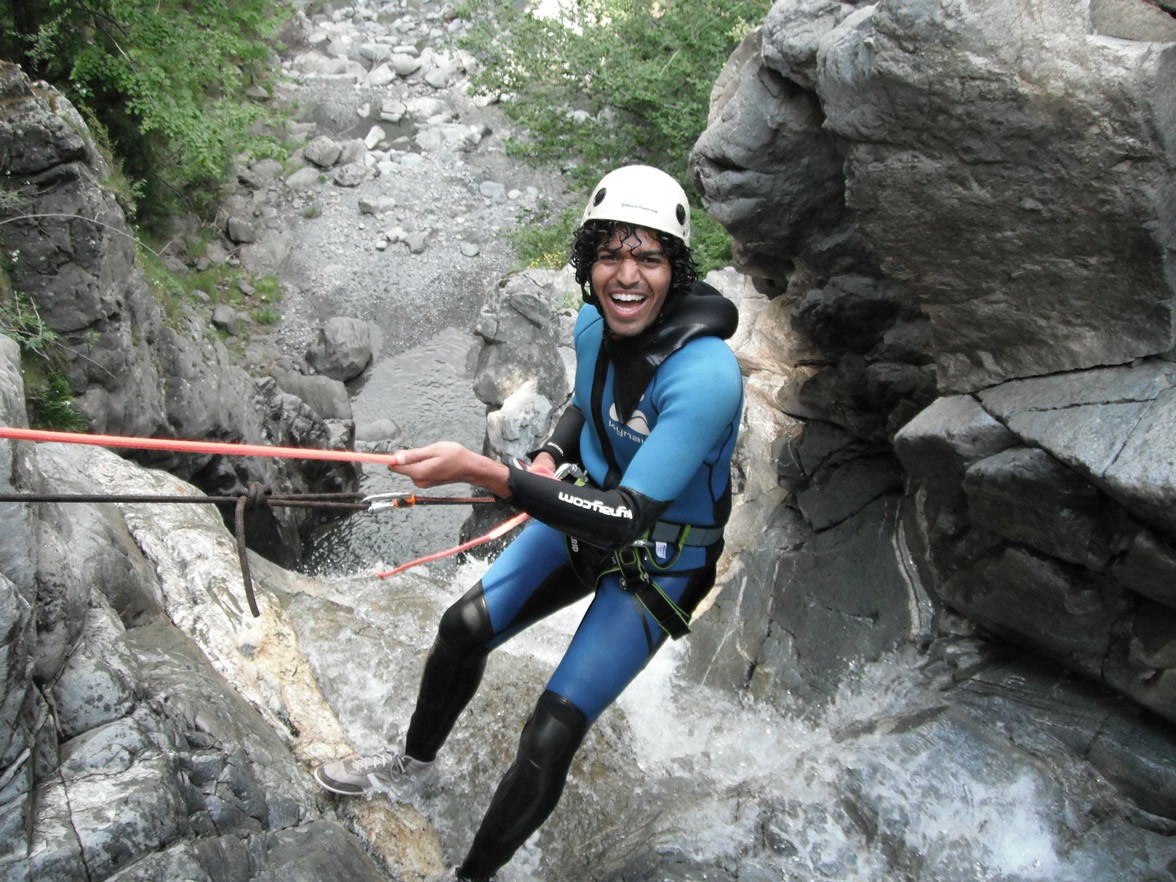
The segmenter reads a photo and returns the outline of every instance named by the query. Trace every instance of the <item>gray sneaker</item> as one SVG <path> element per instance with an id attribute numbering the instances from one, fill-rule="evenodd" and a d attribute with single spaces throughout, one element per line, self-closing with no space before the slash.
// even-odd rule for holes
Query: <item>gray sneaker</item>
<path id="1" fill-rule="evenodd" d="M 398 798 L 407 799 L 424 787 L 434 776 L 434 764 L 420 761 L 402 754 L 381 754 L 367 757 L 354 756 L 341 760 L 330 761 L 316 768 L 313 773 L 316 782 L 326 790 L 343 796 L 361 796 L 376 793 L 390 794 Z"/>

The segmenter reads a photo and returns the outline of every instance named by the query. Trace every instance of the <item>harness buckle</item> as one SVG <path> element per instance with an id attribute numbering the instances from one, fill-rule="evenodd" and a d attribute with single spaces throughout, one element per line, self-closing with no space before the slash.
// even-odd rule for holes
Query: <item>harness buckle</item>
<path id="1" fill-rule="evenodd" d="M 642 584 L 648 584 L 651 580 L 643 562 L 639 545 L 643 546 L 647 545 L 641 539 L 637 542 L 615 551 L 613 556 L 618 568 L 621 585 L 625 590 L 632 591 Z"/>

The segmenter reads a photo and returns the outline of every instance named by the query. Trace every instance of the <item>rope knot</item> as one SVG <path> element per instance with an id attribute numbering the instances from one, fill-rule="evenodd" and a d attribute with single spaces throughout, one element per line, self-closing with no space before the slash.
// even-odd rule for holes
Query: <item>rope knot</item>
<path id="1" fill-rule="evenodd" d="M 268 505 L 269 498 L 272 494 L 272 488 L 265 484 L 260 482 L 248 482 L 243 495 L 247 507 L 254 508 Z"/>

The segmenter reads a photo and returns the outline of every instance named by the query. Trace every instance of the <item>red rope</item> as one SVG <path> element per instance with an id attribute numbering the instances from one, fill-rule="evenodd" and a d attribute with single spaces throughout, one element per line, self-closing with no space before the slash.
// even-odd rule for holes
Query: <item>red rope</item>
<path id="1" fill-rule="evenodd" d="M 31 441 L 67 443 L 109 447 L 166 451 L 171 452 L 212 454 L 377 463 L 386 465 L 394 462 L 394 455 L 343 450 L 288 447 L 232 443 L 62 432 L 0 426 L 0 438 Z"/>
<path id="2" fill-rule="evenodd" d="M 430 562 L 454 555 L 489 542 L 501 537 L 527 520 L 529 515 L 525 513 L 520 513 L 494 528 L 486 534 L 447 550 L 436 552 L 400 565 L 390 570 L 374 574 L 376 578 L 385 578 L 393 576 L 418 565 Z"/>
<path id="3" fill-rule="evenodd" d="M 0 438 L 16 440 L 80 444 L 96 446 L 166 451 L 171 452 L 362 462 L 389 464 L 394 462 L 394 455 L 340 450 L 300 448 L 232 443 L 61 432 L 0 426 Z M 501 537 L 527 520 L 527 513 L 520 513 L 481 536 L 444 551 L 436 552 L 398 566 L 393 569 L 375 574 L 376 578 L 388 578 L 418 565 L 448 557 L 487 543 Z M 404 501 L 411 505 L 426 501 L 424 497 L 410 497 Z M 467 498 L 463 502 L 493 501 L 492 498 Z M 250 596 L 250 605 L 256 617 L 258 613 Z M 248 581 L 247 565 L 243 563 L 243 571 Z"/>

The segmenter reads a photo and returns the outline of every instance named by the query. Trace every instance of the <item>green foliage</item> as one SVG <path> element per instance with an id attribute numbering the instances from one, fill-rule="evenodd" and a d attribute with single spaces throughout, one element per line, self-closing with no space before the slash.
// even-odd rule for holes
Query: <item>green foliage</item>
<path id="1" fill-rule="evenodd" d="M 67 378 L 62 373 L 55 372 L 49 374 L 40 382 L 29 384 L 26 374 L 26 405 L 30 422 L 33 427 L 61 431 L 86 431 L 90 428 L 84 416 L 78 409 L 74 403 Z"/>
<path id="2" fill-rule="evenodd" d="M 128 176 L 142 183 L 141 215 L 147 223 L 181 207 L 202 211 L 213 204 L 230 157 L 246 145 L 249 128 L 267 113 L 263 107 L 247 98 L 247 89 L 268 76 L 271 52 L 267 43 L 284 19 L 286 3 L 270 0 L 79 0 L 0 0 L 0 51 L 19 59 L 32 75 L 47 79 L 102 123 Z"/>
<path id="3" fill-rule="evenodd" d="M 75 431 L 88 429 L 85 419 L 74 404 L 68 380 L 61 368 L 60 336 L 44 323 L 33 302 L 27 296 L 14 294 L 5 283 L 0 300 L 0 333 L 13 339 L 20 347 L 26 390 L 26 400 L 31 424 L 36 427 Z M 3 275 L 8 275 L 6 266 Z"/>
<path id="4" fill-rule="evenodd" d="M 136 262 L 143 271 L 156 301 L 161 308 L 163 321 L 173 328 L 178 328 L 183 315 L 184 305 L 192 301 L 188 294 L 194 289 L 187 286 L 169 269 L 160 254 L 140 241 L 136 241 Z"/>
<path id="5" fill-rule="evenodd" d="M 228 305 L 241 312 L 247 312 L 254 323 L 262 326 L 276 324 L 281 318 L 278 308 L 283 296 L 280 280 L 272 274 L 250 279 L 240 268 L 226 264 L 210 264 L 206 269 L 181 273 L 174 273 L 157 251 L 139 241 L 137 259 L 152 290 L 156 302 L 160 304 L 164 322 L 177 329 L 186 327 L 188 313 L 199 297 L 211 303 Z M 192 243 L 191 249 L 198 252 L 200 243 Z"/>
<path id="6" fill-rule="evenodd" d="M 260 325 L 272 325 L 277 323 L 281 316 L 274 310 L 266 305 L 253 310 L 250 314 L 252 321 Z"/>
<path id="7" fill-rule="evenodd" d="M 544 203 L 523 220 L 522 226 L 508 235 L 523 268 L 544 268 L 557 269 L 566 264 L 573 232 L 579 223 L 582 210 L 579 206 L 569 206 L 560 211 Z"/>
<path id="8" fill-rule="evenodd" d="M 88 106 L 80 105 L 78 109 L 85 121 L 90 137 L 99 153 L 104 160 L 109 173 L 101 183 L 113 193 L 117 202 L 129 221 L 136 219 L 138 202 L 144 195 L 143 181 L 132 181 L 125 172 L 122 159 L 117 153 L 105 126 Z"/>
<path id="9" fill-rule="evenodd" d="M 766 13 L 767 3 L 755 0 L 562 0 L 560 18 L 541 18 L 510 0 L 497 0 L 462 10 L 475 23 L 463 44 L 481 62 L 473 87 L 484 94 L 502 94 L 506 112 L 525 134 L 507 146 L 512 155 L 562 169 L 584 193 L 608 170 L 637 161 L 656 166 L 678 177 L 689 193 L 686 159 L 690 149 L 705 128 L 711 87 L 737 43 Z M 705 246 L 696 257 L 704 271 L 730 261 L 729 241 L 715 224 L 708 225 L 695 205 L 694 225 L 705 230 Z"/>
<path id="10" fill-rule="evenodd" d="M 58 335 L 44 323 L 34 303 L 26 296 L 6 291 L 5 296 L 0 301 L 0 332 L 14 340 L 20 346 L 22 353 L 34 355 L 45 360 L 50 358 L 50 348 L 59 341 Z M 4 275 L 8 275 L 6 266 Z"/>
<path id="11" fill-rule="evenodd" d="M 715 219 L 701 209 L 694 209 L 692 215 L 691 250 L 696 263 L 703 274 L 713 269 L 722 268 L 730 265 L 732 260 L 731 235 Z"/>
<path id="12" fill-rule="evenodd" d="M 7 216 L 16 214 L 20 209 L 22 205 L 22 200 L 20 194 L 12 190 L 0 190 L 0 216 Z"/>
<path id="13" fill-rule="evenodd" d="M 282 299 L 283 293 L 280 281 L 275 275 L 269 274 L 253 280 L 253 285 L 254 293 L 264 302 L 272 304 L 279 303 Z"/>

